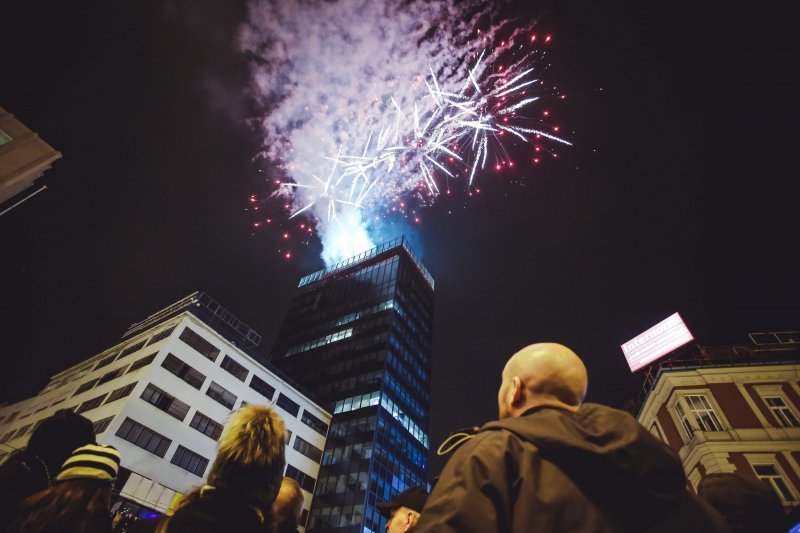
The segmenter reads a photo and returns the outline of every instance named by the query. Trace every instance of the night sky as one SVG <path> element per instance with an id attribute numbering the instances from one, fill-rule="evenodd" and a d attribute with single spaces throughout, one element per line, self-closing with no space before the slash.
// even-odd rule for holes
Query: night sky
<path id="1" fill-rule="evenodd" d="M 523 186 L 489 174 L 478 197 L 442 201 L 426 211 L 416 237 L 423 259 L 436 280 L 431 443 L 438 443 L 452 428 L 481 423 L 496 416 L 496 392 L 503 363 L 518 348 L 535 341 L 564 342 L 585 359 L 590 373 L 589 400 L 618 405 L 638 392 L 639 381 L 628 369 L 618 345 L 678 310 L 702 345 L 745 343 L 747 332 L 800 330 L 800 271 L 798 267 L 797 96 L 798 18 L 789 2 L 561 2 L 510 9 L 524 22 L 541 15 L 540 29 L 553 34 L 550 79 L 570 95 L 556 110 L 575 147 L 537 166 L 519 162 Z M 0 330 L 5 367 L 0 401 L 21 399 L 43 387 L 49 376 L 116 343 L 127 326 L 199 288 L 210 294 L 263 336 L 262 351 L 267 354 L 300 276 L 321 268 L 318 243 L 299 249 L 289 262 L 276 253 L 279 235 L 252 231 L 252 213 L 245 211 L 248 195 L 263 192 L 263 176 L 251 160 L 259 141 L 244 122 L 252 110 L 245 93 L 249 68 L 231 44 L 246 11 L 233 1 L 80 2 L 5 1 L 0 11 L 0 33 L 3 44 L 0 103 L 64 155 L 44 177 L 48 190 L 0 218 Z"/>

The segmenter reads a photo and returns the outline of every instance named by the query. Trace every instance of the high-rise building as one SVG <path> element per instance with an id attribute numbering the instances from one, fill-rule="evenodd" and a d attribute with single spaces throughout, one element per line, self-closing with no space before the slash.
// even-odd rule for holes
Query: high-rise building
<path id="1" fill-rule="evenodd" d="M 800 504 L 800 366 L 800 332 L 789 333 L 751 335 L 754 344 L 718 347 L 694 346 L 683 352 L 681 359 L 662 359 L 650 369 L 644 391 L 646 395 L 638 416 L 639 422 L 653 434 L 671 447 L 679 456 L 691 486 L 695 491 L 706 474 L 731 472 L 762 481 L 772 488 L 787 511 Z"/>
<path id="2" fill-rule="evenodd" d="M 215 456 L 217 441 L 229 414 L 246 403 L 275 405 L 282 416 L 290 433 L 286 448 L 286 475 L 297 479 L 305 493 L 305 514 L 310 506 L 331 415 L 312 401 L 277 371 L 257 361 L 251 352 L 261 337 L 203 292 L 196 292 L 130 327 L 120 343 L 52 377 L 49 384 L 35 397 L 0 408 L 0 456 L 4 456 L 25 445 L 31 434 L 42 421 L 60 409 L 71 409 L 93 421 L 98 442 L 115 446 L 122 454 L 121 472 L 115 487 L 116 502 L 112 508 L 144 516 L 166 512 L 182 493 L 202 483 Z"/>
<path id="3" fill-rule="evenodd" d="M 32 187 L 34 183 L 57 159 L 61 158 L 61 153 L 55 150 L 21 122 L 0 106 L 0 204 Z M 29 197 L 43 189 L 43 187 L 27 196 Z"/>
<path id="4" fill-rule="evenodd" d="M 375 508 L 376 503 L 387 500 L 406 488 L 427 484 L 428 424 L 434 280 L 402 238 L 384 244 L 333 266 L 302 278 L 271 353 L 271 361 L 312 393 L 324 408 L 334 413 L 307 527 L 309 531 L 382 532 L 386 521 Z"/>

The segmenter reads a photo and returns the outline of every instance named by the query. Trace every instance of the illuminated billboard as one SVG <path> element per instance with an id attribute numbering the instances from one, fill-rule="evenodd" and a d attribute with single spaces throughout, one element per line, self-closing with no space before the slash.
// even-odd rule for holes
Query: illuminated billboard
<path id="1" fill-rule="evenodd" d="M 649 364 L 679 347 L 691 342 L 694 338 L 677 312 L 624 344 L 621 347 L 631 371 L 635 371 Z"/>

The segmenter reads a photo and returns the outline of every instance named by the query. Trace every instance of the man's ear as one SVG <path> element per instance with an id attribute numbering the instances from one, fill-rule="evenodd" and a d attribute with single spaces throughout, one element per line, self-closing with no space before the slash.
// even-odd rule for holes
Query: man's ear
<path id="1" fill-rule="evenodd" d="M 520 405 L 524 398 L 524 390 L 523 385 L 519 377 L 515 376 L 513 379 L 512 387 L 512 391 L 511 405 L 516 406 Z"/>
<path id="2" fill-rule="evenodd" d="M 416 525 L 417 519 L 417 518 L 414 512 L 408 510 L 407 515 L 407 521 L 404 530 L 404 532 L 406 532 Z"/>

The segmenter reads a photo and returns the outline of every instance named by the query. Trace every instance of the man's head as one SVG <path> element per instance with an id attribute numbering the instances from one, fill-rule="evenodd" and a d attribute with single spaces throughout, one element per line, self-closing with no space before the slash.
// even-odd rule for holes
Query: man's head
<path id="1" fill-rule="evenodd" d="M 304 499 L 300 486 L 294 479 L 288 477 L 284 477 L 276 498 L 272 505 L 276 526 L 276 530 L 281 530 L 281 526 L 288 525 L 292 530 L 296 529 L 302 515 Z"/>
<path id="2" fill-rule="evenodd" d="M 588 385 L 588 378 L 585 366 L 575 353 L 563 345 L 552 343 L 541 343 L 528 346 L 519 351 L 511 357 L 503 369 L 501 386 L 498 395 L 499 417 L 504 418 L 519 416 L 530 408 L 541 406 L 548 406 L 577 411 L 584 399 Z"/>
<path id="3" fill-rule="evenodd" d="M 414 527 L 419 519 L 422 510 L 428 497 L 427 491 L 421 487 L 413 487 L 399 494 L 392 500 L 378 504 L 377 506 L 382 513 L 389 518 L 386 527 L 387 533 L 401 533 L 409 531 Z"/>
<path id="4" fill-rule="evenodd" d="M 207 479 L 208 484 L 216 487 L 238 492 L 249 493 L 271 503 L 278 490 L 284 467 L 285 426 L 281 417 L 271 407 L 252 405 L 246 405 L 233 414 L 226 425 L 218 444 L 217 455 L 209 471 Z"/>

